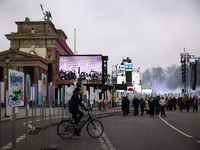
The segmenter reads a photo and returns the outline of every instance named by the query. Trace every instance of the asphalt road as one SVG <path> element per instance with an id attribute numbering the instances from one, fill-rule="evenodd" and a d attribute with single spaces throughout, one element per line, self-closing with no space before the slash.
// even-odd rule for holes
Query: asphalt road
<path id="1" fill-rule="evenodd" d="M 188 113 L 184 112 L 183 114 L 178 111 L 175 112 L 171 111 L 166 112 L 167 117 L 162 119 L 158 116 L 151 117 L 148 115 L 140 116 L 136 116 L 130 115 L 125 117 L 123 116 L 118 116 L 101 119 L 105 127 L 105 132 L 107 136 L 113 145 L 117 150 L 134 150 L 132 149 L 141 150 L 147 150 L 145 149 L 152 150 L 200 150 L 200 113 L 191 113 L 193 112 Z M 187 135 L 192 137 L 185 136 Z"/>
<path id="2" fill-rule="evenodd" d="M 122 114 L 108 117 L 100 118 L 100 119 L 104 125 L 104 135 L 98 139 L 94 139 L 89 136 L 84 127 L 80 137 L 75 136 L 69 140 L 64 140 L 57 136 L 56 131 L 57 126 L 51 127 L 50 133 L 48 127 L 44 132 L 40 131 L 40 133 L 36 135 L 28 135 L 28 150 L 37 150 L 42 148 L 42 135 L 44 135 L 44 148 L 50 147 L 53 148 L 57 148 L 60 150 L 80 150 L 103 150 L 107 149 L 126 150 L 147 150 L 145 149 L 152 150 L 200 150 L 200 113 L 186 112 L 181 113 L 177 110 L 176 112 L 172 111 L 166 111 L 167 118 L 161 118 L 158 116 L 151 117 L 148 115 L 144 114 L 144 116 L 135 116 L 131 114 L 128 116 L 122 116 Z M 17 120 L 16 131 L 17 129 L 16 136 L 18 141 L 15 148 L 21 150 L 25 149 L 25 145 L 26 139 L 23 135 L 25 134 L 25 121 L 26 120 L 22 119 Z M 2 150 L 11 143 L 11 137 L 12 133 L 11 128 L 11 122 L 2 122 L 2 138 L 1 136 L 2 144 Z"/>

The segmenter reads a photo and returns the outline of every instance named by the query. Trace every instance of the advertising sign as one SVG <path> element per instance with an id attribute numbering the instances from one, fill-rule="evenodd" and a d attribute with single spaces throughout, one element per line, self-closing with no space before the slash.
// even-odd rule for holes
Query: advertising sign
<path id="1" fill-rule="evenodd" d="M 117 79 L 117 84 L 121 84 L 126 83 L 126 76 L 118 76 Z"/>
<path id="2" fill-rule="evenodd" d="M 24 104 L 24 73 L 22 72 L 17 71 L 9 69 L 8 72 L 9 70 L 8 85 L 8 106 L 10 107 L 23 106 Z"/>

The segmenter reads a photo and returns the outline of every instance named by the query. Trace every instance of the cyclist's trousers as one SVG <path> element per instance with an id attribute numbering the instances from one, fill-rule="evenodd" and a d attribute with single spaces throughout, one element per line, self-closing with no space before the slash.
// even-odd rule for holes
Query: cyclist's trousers
<path id="1" fill-rule="evenodd" d="M 74 109 L 70 111 L 72 114 L 73 119 L 74 117 L 75 123 L 76 124 L 78 124 L 83 116 L 84 116 L 83 112 L 78 109 Z M 78 113 L 78 117 L 77 115 Z"/>

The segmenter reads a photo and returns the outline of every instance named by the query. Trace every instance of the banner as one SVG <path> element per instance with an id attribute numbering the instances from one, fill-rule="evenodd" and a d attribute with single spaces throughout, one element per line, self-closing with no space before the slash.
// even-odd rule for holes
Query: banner
<path id="1" fill-rule="evenodd" d="M 71 99 L 71 87 L 68 87 L 66 84 L 65 87 L 65 100 L 68 101 Z"/>
<path id="2" fill-rule="evenodd" d="M 55 86 L 53 86 L 53 102 L 55 102 Z"/>
<path id="3" fill-rule="evenodd" d="M 45 97 L 47 96 L 47 75 L 43 73 L 42 74 L 42 96 Z"/>
<path id="4" fill-rule="evenodd" d="M 63 88 L 61 88 L 61 92 L 60 99 L 62 103 L 63 100 Z"/>
<path id="5" fill-rule="evenodd" d="M 90 104 L 93 104 L 94 102 L 94 87 L 90 87 Z"/>
<path id="6" fill-rule="evenodd" d="M 50 99 L 49 103 L 50 107 L 49 105 L 50 109 L 51 110 L 52 110 L 52 106 L 53 96 L 53 86 L 51 81 L 50 83 Z"/>
<path id="7" fill-rule="evenodd" d="M 111 91 L 107 90 L 107 102 L 111 101 L 110 100 L 110 92 Z"/>
<path id="8" fill-rule="evenodd" d="M 95 91 L 95 102 L 98 102 L 98 92 L 96 88 Z"/>
<path id="9" fill-rule="evenodd" d="M 38 98 L 37 99 L 38 95 L 37 97 L 38 93 L 38 88 L 37 84 L 32 84 L 32 86 L 33 86 L 35 90 L 33 94 L 34 95 L 36 96 L 33 96 L 33 102 L 37 102 Z"/>
<path id="10" fill-rule="evenodd" d="M 35 87 L 31 87 L 31 92 L 30 101 L 36 102 L 35 101 Z"/>
<path id="11" fill-rule="evenodd" d="M 58 98 L 57 103 L 59 106 L 60 102 L 60 89 L 58 87 Z"/>
<path id="12" fill-rule="evenodd" d="M 31 93 L 31 81 L 30 76 L 28 73 L 26 76 L 26 104 L 29 104 L 30 103 Z"/>
<path id="13" fill-rule="evenodd" d="M 38 104 L 39 106 L 42 105 L 42 96 L 40 91 L 38 94 Z"/>
<path id="14" fill-rule="evenodd" d="M 0 102 L 3 103 L 4 103 L 4 82 L 0 82 Z"/>
<path id="15" fill-rule="evenodd" d="M 42 105 L 42 93 L 41 95 L 42 91 L 42 81 L 40 80 L 38 80 L 38 105 Z"/>
<path id="16" fill-rule="evenodd" d="M 24 73 L 22 72 L 17 71 L 9 69 L 8 86 L 8 105 L 9 107 L 24 106 Z"/>

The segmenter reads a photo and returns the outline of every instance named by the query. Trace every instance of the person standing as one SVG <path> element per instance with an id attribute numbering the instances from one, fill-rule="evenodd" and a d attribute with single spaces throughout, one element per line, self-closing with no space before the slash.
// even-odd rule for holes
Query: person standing
<path id="1" fill-rule="evenodd" d="M 194 96 L 193 107 L 193 113 L 196 109 L 196 113 L 198 110 L 198 101 L 197 96 Z"/>
<path id="2" fill-rule="evenodd" d="M 130 103 L 127 97 L 128 96 L 124 96 L 122 100 L 122 107 L 123 115 L 125 116 L 129 114 L 129 105 Z"/>
<path id="3" fill-rule="evenodd" d="M 160 109 L 159 103 L 160 99 L 160 96 L 157 96 L 155 99 L 155 105 L 156 111 L 156 115 L 159 115 Z"/>
<path id="4" fill-rule="evenodd" d="M 150 98 L 148 96 L 147 99 L 145 101 L 145 106 L 146 114 L 149 114 L 150 109 L 149 106 L 149 102 Z"/>
<path id="5" fill-rule="evenodd" d="M 177 101 L 175 97 L 173 97 L 172 101 L 172 105 L 175 112 L 176 111 L 176 107 Z"/>
<path id="6" fill-rule="evenodd" d="M 187 112 L 189 112 L 190 106 L 190 101 L 188 97 L 185 97 L 185 100 Z"/>
<path id="7" fill-rule="evenodd" d="M 168 110 L 171 111 L 172 111 L 172 99 L 173 98 L 169 97 L 168 102 Z"/>
<path id="8" fill-rule="evenodd" d="M 141 116 L 143 116 L 145 104 L 145 99 L 144 101 L 143 97 L 141 97 L 140 104 L 141 112 Z"/>
<path id="9" fill-rule="evenodd" d="M 155 103 L 154 99 L 151 95 L 149 102 L 150 112 L 150 117 L 154 116 L 154 113 Z"/>
<path id="10" fill-rule="evenodd" d="M 133 102 L 134 112 L 134 116 L 137 116 L 138 114 L 138 113 L 139 99 L 138 100 L 137 96 L 134 96 Z"/>
<path id="11" fill-rule="evenodd" d="M 164 98 L 163 96 L 162 96 L 159 102 L 161 109 L 161 118 L 164 114 L 164 117 L 166 117 L 165 110 L 165 106 L 167 102 Z"/>
<path id="12" fill-rule="evenodd" d="M 179 97 L 178 100 L 178 105 L 181 113 L 182 111 L 183 113 L 184 105 L 183 98 L 181 97 Z"/>

